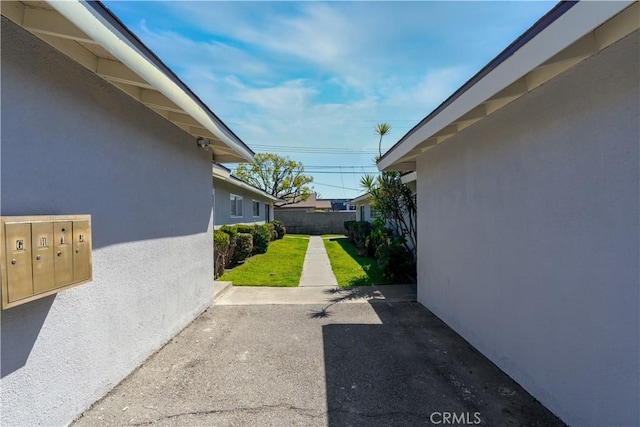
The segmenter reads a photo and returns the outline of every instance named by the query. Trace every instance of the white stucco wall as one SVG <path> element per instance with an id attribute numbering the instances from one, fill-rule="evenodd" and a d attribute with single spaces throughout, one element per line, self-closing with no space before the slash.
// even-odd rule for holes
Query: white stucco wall
<path id="1" fill-rule="evenodd" d="M 1 215 L 92 214 L 94 281 L 50 297 L 1 312 L 1 426 L 65 425 L 115 385 L 208 306 L 212 302 L 213 266 L 211 175 L 211 153 L 197 149 L 193 138 L 102 80 L 3 18 L 2 23 L 2 70 Z"/>
<path id="2" fill-rule="evenodd" d="M 638 36 L 636 32 L 421 156 L 417 161 L 419 230 L 418 299 L 561 418 L 571 425 L 640 425 L 639 322 L 639 83 Z"/>
<path id="3" fill-rule="evenodd" d="M 214 178 L 215 196 L 215 212 L 214 219 L 215 227 L 218 228 L 223 225 L 238 224 L 265 224 L 266 204 L 268 204 L 270 212 L 269 217 L 272 222 L 274 218 L 274 209 L 271 200 L 263 197 L 255 193 Z M 231 209 L 230 198 L 231 194 L 243 197 L 243 213 L 242 217 L 231 217 Z M 253 217 L 253 201 L 260 201 L 260 213 L 258 217 Z"/>

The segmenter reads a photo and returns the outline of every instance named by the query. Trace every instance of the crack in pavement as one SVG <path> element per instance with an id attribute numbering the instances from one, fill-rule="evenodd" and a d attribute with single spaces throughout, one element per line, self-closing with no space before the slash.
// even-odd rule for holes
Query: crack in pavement
<path id="1" fill-rule="evenodd" d="M 183 416 L 196 415 L 194 416 L 239 412 L 257 412 L 279 408 L 287 409 L 299 412 L 302 415 L 312 418 L 317 418 L 327 413 L 323 411 L 315 415 L 308 412 L 314 412 L 314 409 L 302 408 L 287 404 L 281 403 L 282 404 L 268 405 L 263 405 L 255 407 L 249 407 L 225 409 L 220 409 L 197 411 L 185 412 L 167 415 L 152 420 L 135 423 L 131 423 L 131 425 L 148 425 L 156 423 L 163 420 L 181 417 Z"/>

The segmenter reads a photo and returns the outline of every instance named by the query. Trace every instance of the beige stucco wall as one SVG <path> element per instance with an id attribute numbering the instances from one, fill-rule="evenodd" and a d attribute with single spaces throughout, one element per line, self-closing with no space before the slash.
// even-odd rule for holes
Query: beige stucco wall
<path id="1" fill-rule="evenodd" d="M 1 312 L 1 406 L 0 425 L 5 426 L 65 425 L 115 385 L 205 309 L 212 302 L 213 264 L 211 176 L 211 153 L 198 149 L 192 137 L 4 18 L 2 22 L 1 91 L 2 137 L 1 141 L 0 210 L 2 215 L 92 214 L 93 245 L 93 281 L 52 296 Z"/>
<path id="2" fill-rule="evenodd" d="M 417 161 L 419 230 L 418 299 L 571 426 L 640 425 L 639 199 L 640 82 L 638 31 L 422 155 Z"/>

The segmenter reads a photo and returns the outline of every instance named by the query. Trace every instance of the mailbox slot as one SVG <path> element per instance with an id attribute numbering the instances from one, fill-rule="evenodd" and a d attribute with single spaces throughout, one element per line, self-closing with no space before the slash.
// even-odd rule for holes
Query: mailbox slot
<path id="1" fill-rule="evenodd" d="M 73 223 L 70 221 L 54 222 L 54 268 L 55 286 L 60 287 L 72 283 L 73 279 L 73 266 L 72 243 L 72 231 Z"/>
<path id="2" fill-rule="evenodd" d="M 56 293 L 69 288 L 92 280 L 91 215 L 57 215 L 48 216 L 0 217 L 0 269 L 2 310 Z"/>
<path id="3" fill-rule="evenodd" d="M 7 223 L 5 226 L 6 237 L 5 238 L 5 246 L 7 262 L 7 282 L 13 286 L 9 286 L 8 299 L 9 302 L 14 302 L 33 295 L 32 263 L 31 262 L 31 223 Z"/>
<path id="4" fill-rule="evenodd" d="M 38 294 L 49 291 L 56 288 L 54 277 L 54 240 L 53 223 L 49 222 L 35 222 L 31 224 L 32 244 L 33 283 L 34 294 Z"/>
<path id="5" fill-rule="evenodd" d="M 91 250 L 91 236 L 90 232 L 89 221 L 73 221 L 73 280 L 76 281 L 86 280 L 91 277 L 91 264 L 90 260 Z"/>

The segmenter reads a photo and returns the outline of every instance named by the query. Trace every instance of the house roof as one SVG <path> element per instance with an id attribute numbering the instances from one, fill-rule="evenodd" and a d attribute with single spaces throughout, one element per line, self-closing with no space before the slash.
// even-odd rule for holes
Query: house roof
<path id="1" fill-rule="evenodd" d="M 523 95 L 531 91 L 580 62 L 635 31 L 639 28 L 640 3 L 632 1 L 596 2 L 587 1 L 573 2 L 562 1 L 558 4 L 432 112 L 406 134 L 378 160 L 378 169 L 383 170 L 415 171 L 415 159 L 422 154 Z"/>
<path id="2" fill-rule="evenodd" d="M 349 202 L 350 204 L 354 204 L 361 203 L 369 201 L 370 197 L 370 193 L 366 192 L 368 193 L 366 193 L 355 198 L 350 200 Z"/>
<path id="3" fill-rule="evenodd" d="M 278 207 L 281 209 L 331 209 L 332 205 L 330 200 L 317 199 L 317 193 L 311 193 L 308 198 L 304 201 L 288 204 Z"/>
<path id="4" fill-rule="evenodd" d="M 186 85 L 110 11 L 99 1 L 86 2 L 77 0 L 62 1 L 1 1 L 1 14 L 24 28 L 174 124 L 193 136 L 194 147 L 197 138 L 208 139 L 213 150 L 213 160 L 220 162 L 241 162 L 253 160 L 254 152 L 217 117 Z"/>
<path id="5" fill-rule="evenodd" d="M 231 170 L 219 164 L 214 163 L 212 167 L 212 174 L 214 179 L 220 180 L 226 182 L 235 187 L 241 188 L 259 196 L 270 200 L 274 202 L 286 202 L 254 186 L 231 174 Z"/>

